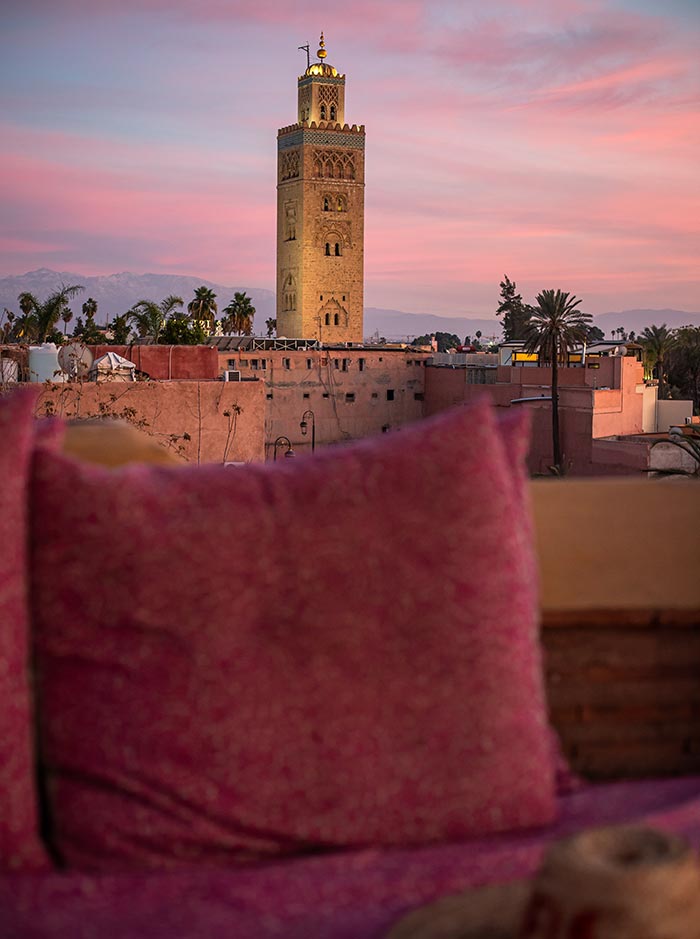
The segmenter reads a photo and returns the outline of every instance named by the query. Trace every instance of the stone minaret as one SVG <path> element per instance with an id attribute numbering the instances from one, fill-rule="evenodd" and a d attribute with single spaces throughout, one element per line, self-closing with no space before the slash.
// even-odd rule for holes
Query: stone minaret
<path id="1" fill-rule="evenodd" d="M 321 35 L 318 62 L 310 65 L 298 80 L 298 114 L 296 123 L 278 130 L 277 297 L 277 337 L 318 339 L 325 342 L 363 342 L 364 168 L 365 127 L 345 123 L 345 77 L 326 62 L 325 38 Z"/>

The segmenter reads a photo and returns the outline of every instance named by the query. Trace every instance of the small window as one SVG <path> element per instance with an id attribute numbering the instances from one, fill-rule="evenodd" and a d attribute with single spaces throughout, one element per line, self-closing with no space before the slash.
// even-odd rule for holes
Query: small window
<path id="1" fill-rule="evenodd" d="M 413 365 L 413 360 L 408 359 L 406 362 L 407 367 L 409 367 Z"/>
<path id="2" fill-rule="evenodd" d="M 371 396 L 373 399 L 377 399 L 378 397 L 378 393 L 376 392 L 372 392 Z"/>
<path id="3" fill-rule="evenodd" d="M 313 362 L 311 358 L 307 358 L 306 361 L 306 366 L 307 370 L 311 370 L 312 368 Z"/>
<path id="4" fill-rule="evenodd" d="M 331 248 L 330 243 L 326 243 L 325 246 L 325 255 L 327 256 L 331 256 Z"/>
<path id="5" fill-rule="evenodd" d="M 394 389 L 387 389 L 386 394 L 386 400 L 389 401 L 393 401 L 395 396 L 395 392 Z"/>
<path id="6" fill-rule="evenodd" d="M 325 316 L 325 325 L 328 326 L 330 325 L 330 313 L 326 313 Z"/>
<path id="7" fill-rule="evenodd" d="M 334 315 L 334 325 L 337 326 L 339 325 L 339 315 L 340 314 L 336 313 Z"/>
<path id="8" fill-rule="evenodd" d="M 360 358 L 359 357 L 358 362 L 359 371 L 364 371 L 366 366 L 366 362 L 365 358 Z"/>
<path id="9" fill-rule="evenodd" d="M 271 392 L 266 394 L 266 398 L 269 400 L 271 400 L 273 399 L 273 395 Z"/>
<path id="10" fill-rule="evenodd" d="M 330 209 L 330 205 L 328 197 L 325 197 L 323 201 L 323 210 L 327 212 Z"/>
<path id="11" fill-rule="evenodd" d="M 331 105 L 330 108 L 330 117 L 331 121 L 335 121 L 336 119 L 336 109 L 335 105 Z"/>
<path id="12" fill-rule="evenodd" d="M 320 300 L 323 301 L 323 295 L 320 295 Z"/>
<path id="13" fill-rule="evenodd" d="M 342 371 L 347 372 L 348 370 L 350 360 L 348 358 L 344 358 L 343 360 L 342 358 Z"/>
<path id="14" fill-rule="evenodd" d="M 303 393 L 303 399 L 308 399 L 310 398 L 310 394 L 308 393 Z"/>
<path id="15" fill-rule="evenodd" d="M 264 358 L 260 360 L 260 366 L 263 371 L 267 368 L 267 360 Z"/>
<path id="16" fill-rule="evenodd" d="M 256 358 L 250 360 L 250 364 L 252 369 L 254 370 L 258 370 L 259 368 L 259 360 Z"/>
<path id="17" fill-rule="evenodd" d="M 329 398 L 329 394 L 328 392 L 324 392 L 322 396 L 324 399 L 328 399 Z"/>
<path id="18" fill-rule="evenodd" d="M 342 297 L 342 301 L 345 302 L 346 300 L 346 295 L 343 295 Z"/>
<path id="19" fill-rule="evenodd" d="M 351 403 L 355 402 L 355 393 L 346 393 L 345 398 L 346 403 Z"/>
<path id="20" fill-rule="evenodd" d="M 227 368 L 230 369 L 236 369 L 237 367 L 237 360 L 235 359 L 228 359 L 227 362 Z"/>
<path id="21" fill-rule="evenodd" d="M 291 359 L 289 358 L 284 358 L 283 357 L 282 362 L 283 369 L 287 370 L 291 369 Z"/>
<path id="22" fill-rule="evenodd" d="M 335 256 L 337 257 L 341 256 L 341 248 L 339 243 L 335 243 Z"/>
<path id="23" fill-rule="evenodd" d="M 325 104 L 322 104 L 320 108 L 320 116 L 321 120 L 326 120 L 326 108 Z"/>
<path id="24" fill-rule="evenodd" d="M 415 393 L 414 394 L 414 400 L 419 401 L 424 401 L 424 393 L 422 392 L 417 392 Z"/>
<path id="25" fill-rule="evenodd" d="M 338 359 L 334 359 L 333 361 L 335 370 L 339 370 L 340 368 L 340 360 Z"/>
<path id="26" fill-rule="evenodd" d="M 383 362 L 383 357 L 381 356 L 379 356 L 378 359 L 379 362 Z"/>

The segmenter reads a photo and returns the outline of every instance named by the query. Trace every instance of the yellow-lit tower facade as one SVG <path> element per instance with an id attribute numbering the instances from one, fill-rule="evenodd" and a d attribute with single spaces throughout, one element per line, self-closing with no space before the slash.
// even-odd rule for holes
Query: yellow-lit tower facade
<path id="1" fill-rule="evenodd" d="M 328 342 L 363 342 L 363 316 L 365 128 L 345 123 L 345 76 L 328 63 L 323 34 L 321 34 L 318 62 L 310 64 L 298 80 L 298 114 L 296 123 L 278 130 L 277 303 L 277 337 L 316 339 Z"/>

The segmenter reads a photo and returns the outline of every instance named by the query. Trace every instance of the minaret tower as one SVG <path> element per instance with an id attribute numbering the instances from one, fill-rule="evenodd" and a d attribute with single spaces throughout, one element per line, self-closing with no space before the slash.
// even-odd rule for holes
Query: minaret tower
<path id="1" fill-rule="evenodd" d="M 365 127 L 345 124 L 345 77 L 326 62 L 327 54 L 322 32 L 317 58 L 298 79 L 298 114 L 296 123 L 278 130 L 277 300 L 277 333 L 278 337 L 316 339 L 327 342 L 363 342 L 364 197 Z"/>

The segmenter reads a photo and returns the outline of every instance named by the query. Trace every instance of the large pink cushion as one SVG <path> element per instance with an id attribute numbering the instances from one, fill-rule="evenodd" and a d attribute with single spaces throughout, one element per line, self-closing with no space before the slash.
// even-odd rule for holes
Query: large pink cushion
<path id="1" fill-rule="evenodd" d="M 34 747 L 29 685 L 27 591 L 28 510 L 27 505 L 29 472 L 34 436 L 33 410 L 35 394 L 29 389 L 0 398 L 0 569 L 0 870 L 33 870 L 48 866 L 48 860 L 38 837 Z"/>
<path id="2" fill-rule="evenodd" d="M 239 469 L 131 467 L 109 472 L 46 450 L 37 457 L 35 482 L 34 591 L 43 739 L 56 846 L 69 865 L 105 869 L 133 866 L 171 867 L 199 862 L 222 864 L 338 847 L 424 843 L 547 823 L 554 814 L 553 770 L 541 681 L 534 563 L 521 488 L 512 470 L 495 419 L 485 403 L 424 422 L 393 435 L 319 453 L 312 459 Z"/>

